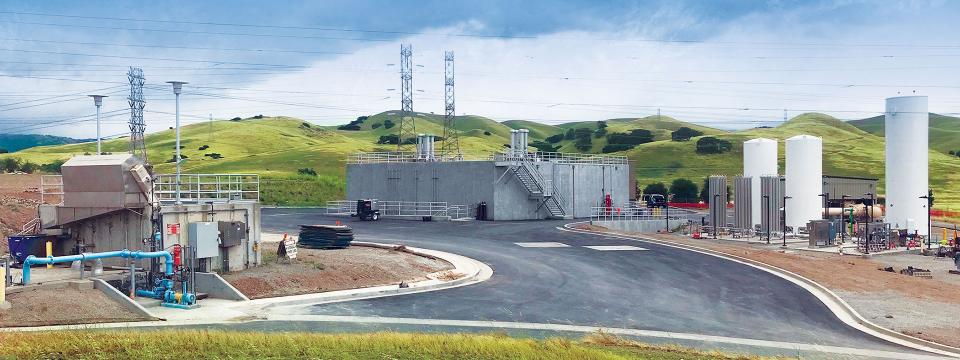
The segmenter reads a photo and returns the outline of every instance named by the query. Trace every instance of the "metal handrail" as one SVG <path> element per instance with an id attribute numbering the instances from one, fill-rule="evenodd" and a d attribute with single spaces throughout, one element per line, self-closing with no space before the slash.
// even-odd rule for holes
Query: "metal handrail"
<path id="1" fill-rule="evenodd" d="M 162 203 L 182 202 L 193 203 L 238 201 L 250 201 L 259 202 L 260 196 L 259 175 L 255 174 L 180 174 L 180 199 L 176 198 L 177 189 L 176 174 L 159 174 L 154 177 L 153 188 L 155 198 Z"/>
<path id="2" fill-rule="evenodd" d="M 389 201 L 373 200 L 375 204 L 374 208 L 379 211 L 381 216 L 415 216 L 417 217 L 428 216 L 460 218 L 468 211 L 465 205 L 451 205 L 446 202 L 425 202 L 403 201 Z M 352 215 L 356 213 L 357 200 L 337 200 L 335 201 L 328 201 L 324 211 L 328 215 Z"/>
<path id="3" fill-rule="evenodd" d="M 45 204 L 53 198 L 58 201 L 51 203 L 55 205 L 62 205 L 64 192 L 62 175 L 41 175 L 39 190 L 41 199 L 41 203 Z"/>
<path id="4" fill-rule="evenodd" d="M 446 156 L 436 153 L 430 160 L 419 155 L 415 152 L 362 152 L 349 155 L 346 161 L 350 164 L 404 163 L 409 162 L 445 162 L 491 160 L 499 162 L 509 162 L 522 160 L 550 162 L 565 164 L 625 165 L 629 162 L 626 156 L 618 155 L 547 152 L 529 152 L 517 154 L 509 153 L 468 153 Z"/>
<path id="5" fill-rule="evenodd" d="M 636 207 L 627 205 L 628 206 L 613 206 L 609 207 L 603 206 L 597 206 L 591 207 L 591 221 L 644 220 L 666 220 L 666 211 L 659 208 Z M 675 214 L 671 208 L 669 216 L 671 220 L 679 220 L 683 214 Z"/>

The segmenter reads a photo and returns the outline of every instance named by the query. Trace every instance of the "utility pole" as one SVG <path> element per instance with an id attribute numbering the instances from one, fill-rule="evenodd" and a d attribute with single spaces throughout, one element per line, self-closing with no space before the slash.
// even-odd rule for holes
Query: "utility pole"
<path id="1" fill-rule="evenodd" d="M 97 151 L 97 155 L 103 155 L 101 145 L 102 141 L 101 136 L 100 111 L 102 104 L 102 99 L 108 96 L 104 95 L 87 95 L 94 99 L 96 110 L 96 125 Z"/>
<path id="2" fill-rule="evenodd" d="M 927 203 L 927 209 L 928 215 L 927 213 L 928 223 L 928 233 L 926 237 L 927 239 L 927 250 L 931 250 L 932 244 L 931 246 L 932 234 L 932 227 L 931 212 L 934 199 L 933 193 L 931 189 L 928 189 L 928 194 L 925 196 L 920 196 L 921 199 L 926 199 Z"/>
<path id="3" fill-rule="evenodd" d="M 128 124 L 130 132 L 130 142 L 129 153 L 135 155 L 145 162 L 148 162 L 147 154 L 144 141 L 145 125 L 143 117 L 143 112 L 145 105 L 143 94 L 143 87 L 145 80 L 142 68 L 131 67 L 127 73 L 130 86 L 130 93 L 127 99 L 130 107 L 130 119 Z"/>
<path id="4" fill-rule="evenodd" d="M 672 193 L 668 193 L 666 197 L 665 211 L 666 229 L 666 233 L 670 233 L 671 231 L 669 224 L 669 203 L 672 198 L 673 194 Z"/>
<path id="5" fill-rule="evenodd" d="M 447 51 L 444 58 L 445 68 L 444 94 L 445 110 L 443 136 L 441 147 L 441 160 L 448 158 L 460 159 L 462 156 L 459 144 L 459 132 L 454 128 L 455 116 L 455 102 L 454 79 L 454 51 Z"/>
<path id="6" fill-rule="evenodd" d="M 181 204 L 181 198 L 180 194 L 181 188 L 181 151 L 180 142 L 181 138 L 180 119 L 180 95 L 182 91 L 182 85 L 187 84 L 186 82 L 176 81 L 167 81 L 172 85 L 176 100 L 175 123 L 175 148 L 176 146 L 175 155 L 176 174 L 175 177 L 175 202 L 177 205 Z"/>
<path id="7" fill-rule="evenodd" d="M 401 116 L 397 136 L 397 151 L 400 152 L 404 150 L 404 141 L 408 138 L 413 138 L 417 136 L 414 119 L 412 118 L 413 112 L 412 106 L 413 102 L 412 97 L 412 76 L 413 72 L 412 59 L 412 45 L 408 44 L 401 44 L 401 65 L 400 69 L 401 77 Z"/>

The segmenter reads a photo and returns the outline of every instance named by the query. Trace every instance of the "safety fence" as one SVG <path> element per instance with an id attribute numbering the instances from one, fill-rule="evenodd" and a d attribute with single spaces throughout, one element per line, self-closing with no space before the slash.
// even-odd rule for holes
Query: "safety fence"
<path id="1" fill-rule="evenodd" d="M 153 186 L 153 192 L 156 199 L 162 203 L 173 203 L 178 201 L 182 203 L 199 203 L 237 201 L 260 201 L 259 175 L 255 174 L 181 174 L 178 187 L 177 175 L 173 174 L 160 174 L 155 176 Z"/>
<path id="2" fill-rule="evenodd" d="M 634 206 L 627 206 L 623 207 L 615 206 L 596 206 L 591 208 L 591 221 L 617 221 L 628 220 L 632 221 L 649 220 L 665 220 L 669 214 L 669 219 L 679 219 L 683 216 L 689 213 L 681 209 L 650 208 Z"/>
<path id="3" fill-rule="evenodd" d="M 529 152 L 520 154 L 504 153 L 497 153 L 492 156 L 493 160 L 499 162 L 503 162 L 518 161 L 522 160 L 535 162 L 540 161 L 567 164 L 585 164 L 608 165 L 626 165 L 628 162 L 626 156 L 616 155 L 605 155 L 591 154 L 571 153 L 549 152 Z"/>
<path id="4" fill-rule="evenodd" d="M 39 190 L 41 199 L 41 203 L 45 204 L 62 205 L 64 192 L 63 187 L 63 179 L 61 175 L 41 175 Z"/>
<path id="5" fill-rule="evenodd" d="M 452 155 L 433 154 L 431 155 L 419 154 L 415 152 L 365 152 L 348 155 L 347 164 L 407 163 L 412 162 L 441 162 L 491 160 L 499 162 L 528 161 L 541 162 L 549 162 L 567 164 L 626 165 L 628 161 L 625 156 L 550 152 L 529 152 L 520 154 L 504 153 L 485 154 L 475 153 L 467 153 Z"/>
<path id="6" fill-rule="evenodd" d="M 373 209 L 379 210 L 381 216 L 406 217 L 448 217 L 454 219 L 464 218 L 469 216 L 470 210 L 464 205 L 451 205 L 446 202 L 423 202 L 401 201 L 386 201 L 374 200 Z M 325 214 L 330 215 L 355 215 L 357 208 L 357 200 L 338 200 L 336 201 L 328 201 L 325 210 Z"/>

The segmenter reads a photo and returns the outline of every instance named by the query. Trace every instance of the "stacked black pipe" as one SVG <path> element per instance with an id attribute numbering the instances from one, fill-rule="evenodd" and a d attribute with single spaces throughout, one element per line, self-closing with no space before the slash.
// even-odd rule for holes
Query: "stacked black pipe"
<path id="1" fill-rule="evenodd" d="M 299 247 L 313 249 L 342 249 L 348 247 L 354 238 L 352 228 L 348 226 L 326 225 L 301 225 L 301 229 L 299 235 L 297 243 Z"/>

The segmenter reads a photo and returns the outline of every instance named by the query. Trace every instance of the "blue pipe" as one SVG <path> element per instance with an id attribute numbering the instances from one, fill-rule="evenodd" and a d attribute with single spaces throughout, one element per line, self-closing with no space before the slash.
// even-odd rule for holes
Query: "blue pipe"
<path id="1" fill-rule="evenodd" d="M 39 258 L 32 255 L 28 256 L 24 261 L 22 268 L 23 272 L 23 285 L 30 283 L 30 266 L 36 264 L 42 265 L 78 261 L 83 261 L 115 257 L 126 258 L 131 258 L 137 260 L 142 259 L 163 257 L 165 260 L 165 275 L 173 275 L 173 258 L 172 254 L 166 251 L 145 252 L 141 251 L 130 251 L 125 249 L 124 250 L 96 253 L 82 253 L 77 255 L 73 255 L 54 257 L 52 256 Z"/>

